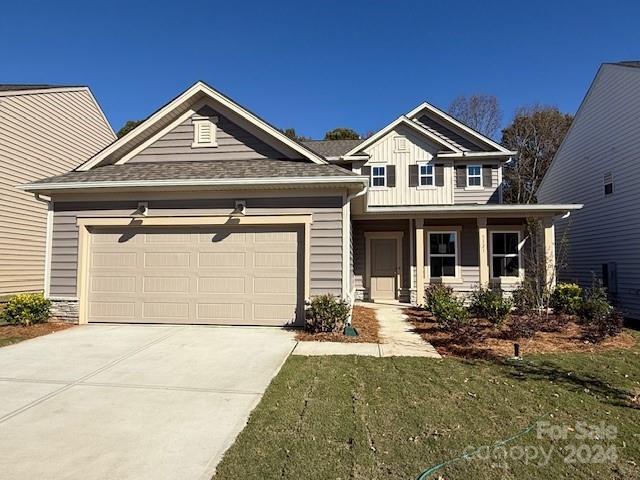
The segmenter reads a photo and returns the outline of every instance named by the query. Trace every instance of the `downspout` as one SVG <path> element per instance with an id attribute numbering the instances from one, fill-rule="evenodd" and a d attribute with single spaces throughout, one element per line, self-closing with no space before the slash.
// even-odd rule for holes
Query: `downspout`
<path id="1" fill-rule="evenodd" d="M 47 207 L 47 216 L 45 240 L 45 258 L 43 286 L 44 293 L 44 297 L 48 299 L 50 295 L 51 262 L 52 244 L 53 222 L 53 202 L 51 198 L 42 195 L 38 193 L 34 193 L 35 200 L 41 202 L 46 203 Z"/>
<path id="2" fill-rule="evenodd" d="M 347 325 L 351 328 L 352 320 L 352 314 L 355 301 L 355 289 L 352 283 L 350 292 L 347 297 L 349 304 L 349 309 L 350 313 L 347 319 Z M 353 194 L 347 196 L 345 202 L 350 203 L 354 199 L 364 195 L 368 192 L 368 185 L 365 185 L 363 189 Z M 351 221 L 349 221 L 349 229 L 350 241 L 353 242 L 352 235 L 352 230 Z M 348 331 L 345 327 L 345 333 Z M 351 275 L 351 272 L 348 273 Z"/>

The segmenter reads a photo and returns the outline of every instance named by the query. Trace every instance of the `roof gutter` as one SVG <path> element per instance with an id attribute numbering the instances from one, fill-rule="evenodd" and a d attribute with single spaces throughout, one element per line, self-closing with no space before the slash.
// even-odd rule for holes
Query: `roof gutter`
<path id="1" fill-rule="evenodd" d="M 455 152 L 450 153 L 448 152 L 438 153 L 438 157 L 445 158 L 465 158 L 500 157 L 511 157 L 517 155 L 518 152 L 514 151 L 496 151 L 494 152 L 463 152 L 459 153 Z"/>
<path id="2" fill-rule="evenodd" d="M 504 204 L 494 205 L 482 205 L 443 205 L 421 206 L 368 206 L 366 210 L 366 214 L 389 214 L 393 213 L 398 214 L 402 213 L 418 215 L 423 214 L 467 214 L 472 213 L 481 215 L 484 214 L 494 214 L 507 215 L 511 214 L 522 215 L 563 215 L 570 212 L 582 209 L 583 204 L 539 204 L 517 205 Z"/>
<path id="3" fill-rule="evenodd" d="M 350 184 L 359 184 L 366 189 L 370 180 L 365 176 L 356 176 L 314 177 L 290 177 L 227 179 L 187 179 L 151 180 L 141 181 L 137 180 L 121 181 L 68 182 L 50 183 L 31 183 L 16 187 L 27 192 L 91 189 L 124 188 L 190 187 L 205 186 L 237 186 L 241 187 L 262 185 L 269 186 L 287 185 Z"/>

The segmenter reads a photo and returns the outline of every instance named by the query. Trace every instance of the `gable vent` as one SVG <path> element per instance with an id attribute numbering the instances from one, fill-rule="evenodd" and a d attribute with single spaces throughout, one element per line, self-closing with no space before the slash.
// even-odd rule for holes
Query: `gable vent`
<path id="1" fill-rule="evenodd" d="M 193 148 L 204 147 L 217 147 L 217 138 L 216 140 L 217 128 L 216 123 L 219 119 L 216 117 L 207 117 L 195 116 L 191 118 L 194 128 L 194 137 L 192 146 Z"/>

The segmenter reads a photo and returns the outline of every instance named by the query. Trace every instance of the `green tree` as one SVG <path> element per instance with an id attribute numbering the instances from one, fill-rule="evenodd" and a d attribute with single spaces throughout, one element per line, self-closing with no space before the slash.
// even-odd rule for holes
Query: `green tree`
<path id="1" fill-rule="evenodd" d="M 348 128 L 336 128 L 332 130 L 325 133 L 324 140 L 342 140 L 351 139 L 355 140 L 360 139 L 360 135 L 352 129 Z"/>
<path id="2" fill-rule="evenodd" d="M 523 107 L 517 110 L 513 120 L 502 132 L 502 145 L 508 148 L 519 152 L 518 157 L 505 166 L 504 175 L 505 187 L 505 202 L 510 203 L 536 203 L 536 192 L 552 160 L 567 132 L 573 120 L 573 115 L 561 113 L 557 107 L 536 105 L 529 107 Z"/>
<path id="3" fill-rule="evenodd" d="M 279 131 L 288 137 L 299 142 L 311 140 L 310 138 L 300 135 L 297 134 L 295 129 L 293 128 L 288 128 L 286 129 L 279 129 Z"/>
<path id="4" fill-rule="evenodd" d="M 120 129 L 117 133 L 118 138 L 122 137 L 132 130 L 144 121 L 142 120 L 128 120 Z"/>

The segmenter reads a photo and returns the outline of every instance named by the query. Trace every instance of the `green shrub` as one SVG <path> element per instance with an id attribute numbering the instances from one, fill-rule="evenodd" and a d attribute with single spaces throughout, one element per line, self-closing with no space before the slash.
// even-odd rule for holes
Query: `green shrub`
<path id="1" fill-rule="evenodd" d="M 441 295 L 433 297 L 433 301 L 432 312 L 437 322 L 444 330 L 453 331 L 458 330 L 468 323 L 469 313 L 462 300 L 460 300 L 452 296 Z"/>
<path id="2" fill-rule="evenodd" d="M 501 291 L 484 288 L 479 288 L 471 294 L 471 309 L 476 315 L 487 318 L 490 322 L 499 327 L 509 316 L 513 306 L 513 302 L 509 299 L 504 297 Z"/>
<path id="3" fill-rule="evenodd" d="M 350 312 L 350 305 L 343 300 L 329 294 L 316 297 L 311 301 L 306 313 L 305 330 L 315 333 L 324 332 L 342 332 L 344 328 Z"/>
<path id="4" fill-rule="evenodd" d="M 438 283 L 431 283 L 425 290 L 425 308 L 433 313 L 433 309 L 435 304 L 442 298 L 451 298 L 453 295 L 453 290 L 451 287 Z"/>
<path id="5" fill-rule="evenodd" d="M 517 312 L 521 315 L 527 315 L 535 312 L 536 308 L 536 304 L 535 297 L 531 289 L 526 287 L 525 285 L 521 285 L 513 291 L 511 296 L 513 304 Z"/>
<path id="6" fill-rule="evenodd" d="M 623 316 L 609 303 L 607 295 L 606 289 L 599 284 L 595 284 L 584 292 L 584 296 L 579 313 L 581 322 L 583 323 L 583 334 L 586 339 L 595 342 L 599 342 L 610 336 L 618 335 L 622 331 L 623 325 Z"/>
<path id="7" fill-rule="evenodd" d="M 583 293 L 582 289 L 579 285 L 572 283 L 559 283 L 555 288 L 551 296 L 550 305 L 554 312 L 572 315 L 576 315 L 579 313 L 582 306 L 582 299 Z"/>
<path id="8" fill-rule="evenodd" d="M 519 315 L 511 318 L 508 329 L 506 332 L 507 337 L 514 340 L 533 337 L 537 332 L 541 330 L 541 320 L 539 316 L 535 315 Z"/>
<path id="9" fill-rule="evenodd" d="M 44 298 L 43 294 L 39 293 L 37 294 L 21 294 L 11 297 L 7 303 L 4 310 L 1 314 L 2 320 L 11 324 L 18 324 L 26 326 L 31 324 L 44 322 L 49 319 L 50 313 L 51 302 Z"/>

